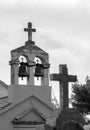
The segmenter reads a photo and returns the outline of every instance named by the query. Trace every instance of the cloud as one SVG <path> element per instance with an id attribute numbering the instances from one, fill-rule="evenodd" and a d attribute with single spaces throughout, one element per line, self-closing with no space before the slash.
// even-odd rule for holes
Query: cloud
<path id="1" fill-rule="evenodd" d="M 12 0 L 14 1 L 9 0 L 5 1 L 6 0 L 1 2 L 0 0 L 0 4 L 2 7 L 0 9 L 0 18 L 1 16 L 0 23 L 0 41 L 1 43 L 0 48 L 2 48 L 0 54 L 4 56 L 3 57 L 7 57 L 7 53 L 12 49 L 16 48 L 16 47 L 24 45 L 25 40 L 27 40 L 27 33 L 23 33 L 23 28 L 27 26 L 27 22 L 31 21 L 33 23 L 33 27 L 36 27 L 37 31 L 36 34 L 33 34 L 33 40 L 36 41 L 36 45 L 40 46 L 42 48 L 50 53 L 50 58 L 52 65 L 53 63 L 52 71 L 54 70 L 54 66 L 57 66 L 57 72 L 58 70 L 58 64 L 60 64 L 64 63 L 68 64 L 70 72 L 73 73 L 77 72 L 77 74 L 81 76 L 81 75 L 85 73 L 89 74 L 90 69 L 89 68 L 89 64 L 90 49 L 89 45 L 90 39 L 89 37 L 90 33 L 90 27 L 89 25 L 90 21 L 89 14 L 90 16 L 90 11 L 89 4 L 90 6 L 90 1 L 86 0 L 56 0 L 44 0 L 46 1 L 38 0 L 30 0 L 32 1 L 24 0 Z M 4 71 L 3 63 L 4 65 L 4 60 L 6 59 L 5 64 L 8 63 L 8 62 L 10 55 L 8 54 L 8 58 L 2 58 L 0 55 L 1 63 Z M 3 54 L 3 50 L 5 50 L 5 54 Z"/>
<path id="2" fill-rule="evenodd" d="M 2 0 L 4 1 L 0 1 L 0 10 L 2 11 L 5 10 L 3 11 L 8 10 L 9 10 L 15 6 L 18 2 L 18 0 L 12 0 L 14 1 L 10 0 Z"/>

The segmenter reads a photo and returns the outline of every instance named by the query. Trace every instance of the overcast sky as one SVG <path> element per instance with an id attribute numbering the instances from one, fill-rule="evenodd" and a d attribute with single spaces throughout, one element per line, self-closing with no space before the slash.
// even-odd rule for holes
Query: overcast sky
<path id="1" fill-rule="evenodd" d="M 90 0 L 2 0 L 4 1 L 0 1 L 0 80 L 4 81 L 5 83 L 10 84 L 10 67 L 8 62 L 10 61 L 10 51 L 20 46 L 24 45 L 25 41 L 27 41 L 27 33 L 23 31 L 23 28 L 27 27 L 27 22 L 32 22 L 33 28 L 37 29 L 36 33 L 33 34 L 33 39 L 36 43 L 36 45 L 37 45 L 49 53 L 51 66 L 51 73 L 55 72 L 58 73 L 59 67 L 58 69 L 59 64 L 67 64 L 69 72 L 69 74 L 77 75 L 80 82 L 84 81 L 86 76 L 89 75 L 90 77 L 90 23 Z"/>

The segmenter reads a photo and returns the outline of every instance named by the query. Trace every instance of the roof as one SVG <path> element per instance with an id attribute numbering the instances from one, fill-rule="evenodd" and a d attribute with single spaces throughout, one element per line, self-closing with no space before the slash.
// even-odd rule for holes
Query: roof
<path id="1" fill-rule="evenodd" d="M 37 50 L 39 53 L 39 50 L 41 54 L 41 52 L 47 55 L 49 54 L 37 46 L 33 44 L 32 45 L 29 41 L 25 43 L 28 43 L 26 44 L 25 45 L 15 49 L 10 52 L 23 52 L 21 51 L 25 52 L 23 51 L 27 52 L 26 51 L 30 53 L 31 52 L 37 53 Z"/>
<path id="2" fill-rule="evenodd" d="M 31 96 L 22 101 L 16 104 L 10 103 L 8 102 L 5 106 L 1 107 L 5 109 L 0 109 L 3 111 L 0 111 L 0 116 L 12 109 L 18 106 L 23 103 L 29 99 L 29 101 L 32 97 L 33 98 L 39 101 L 44 105 L 48 107 L 51 111 L 55 110 L 47 104 L 46 104 L 42 101 L 36 97 L 35 96 Z"/>
<path id="3" fill-rule="evenodd" d="M 8 85 L 4 83 L 4 82 L 0 80 L 0 85 L 5 88 L 8 89 Z"/>
<path id="4" fill-rule="evenodd" d="M 4 96 L 6 97 L 1 97 L 0 100 L 0 109 L 2 109 L 8 106 L 9 104 L 8 100 L 8 96 Z"/>
<path id="5" fill-rule="evenodd" d="M 36 97 L 37 96 L 31 95 L 33 96 L 29 97 L 37 100 L 49 108 L 49 109 L 54 110 L 54 108 L 53 108 L 47 104 L 43 102 L 43 101 Z"/>

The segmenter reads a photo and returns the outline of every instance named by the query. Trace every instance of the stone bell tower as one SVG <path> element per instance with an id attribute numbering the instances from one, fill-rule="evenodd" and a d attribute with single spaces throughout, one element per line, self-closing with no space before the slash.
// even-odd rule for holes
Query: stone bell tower
<path id="1" fill-rule="evenodd" d="M 23 30 L 28 32 L 28 41 L 25 42 L 25 45 L 11 51 L 11 61 L 9 63 L 11 66 L 11 84 L 16 85 L 20 84 L 19 83 L 19 73 L 18 75 L 19 71 L 20 62 L 19 60 L 20 56 L 24 56 L 26 58 L 27 62 L 26 61 L 27 72 L 28 76 L 26 76 L 27 80 L 27 85 L 34 85 L 34 79 L 35 73 L 35 69 L 37 69 L 37 63 L 35 63 L 35 57 L 39 58 L 40 59 L 43 66 L 42 71 L 43 69 L 43 76 L 41 76 L 41 85 L 48 86 L 49 84 L 49 79 L 48 75 L 49 69 L 49 60 L 48 53 L 44 51 L 40 48 L 37 46 L 36 46 L 34 41 L 32 41 L 32 32 L 37 32 L 35 31 L 37 30 L 32 28 L 32 23 L 28 23 L 28 28 L 23 28 L 25 29 Z"/>

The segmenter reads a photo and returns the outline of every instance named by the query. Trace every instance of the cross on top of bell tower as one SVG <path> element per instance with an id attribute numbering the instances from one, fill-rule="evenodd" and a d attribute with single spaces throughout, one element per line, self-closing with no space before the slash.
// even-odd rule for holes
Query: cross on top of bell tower
<path id="1" fill-rule="evenodd" d="M 32 28 L 32 23 L 30 21 L 28 24 L 28 28 L 23 28 L 25 29 L 23 30 L 28 32 L 28 41 L 32 41 L 32 32 L 37 32 L 35 31 L 37 30 Z"/>

